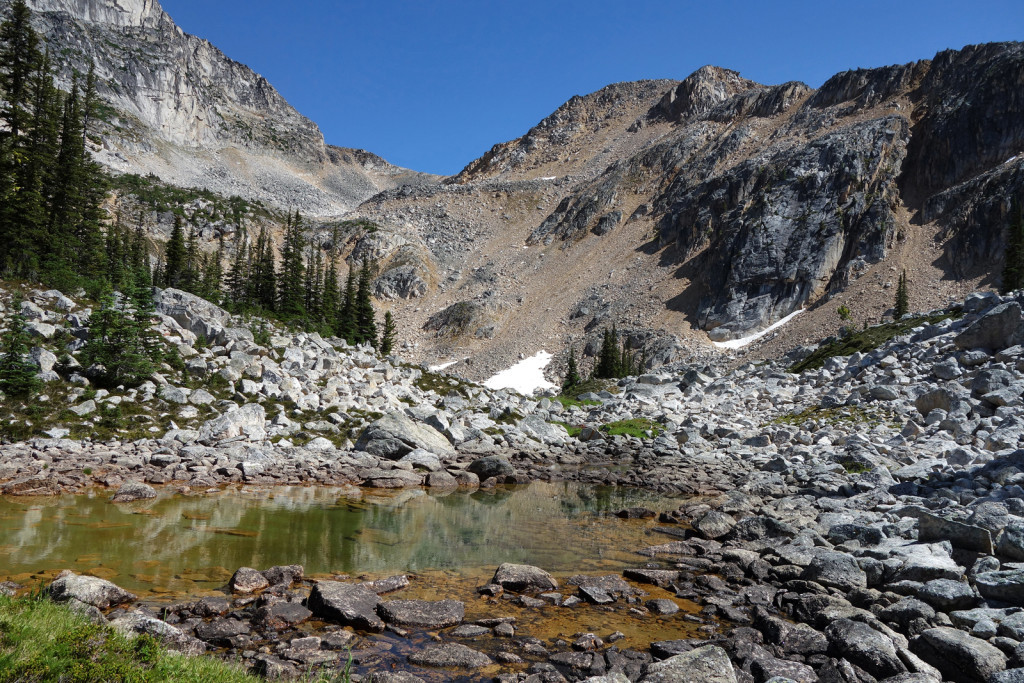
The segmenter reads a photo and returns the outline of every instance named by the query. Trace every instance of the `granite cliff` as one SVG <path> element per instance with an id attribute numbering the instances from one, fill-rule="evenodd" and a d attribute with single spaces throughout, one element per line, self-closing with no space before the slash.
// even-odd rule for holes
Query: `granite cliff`
<path id="1" fill-rule="evenodd" d="M 284 206 L 300 206 L 311 215 L 340 214 L 383 189 L 406 183 L 431 182 L 434 177 L 398 168 L 369 153 L 327 145 L 317 125 L 296 111 L 265 78 L 226 56 L 207 41 L 183 32 L 154 0 L 30 0 L 37 30 L 42 34 L 56 61 L 60 84 L 68 89 L 74 71 L 85 73 L 90 62 L 96 63 L 102 107 L 102 145 L 94 151 L 101 161 L 116 172 L 151 173 L 179 185 L 205 187 L 224 194 L 235 194 Z M 0 11 L 7 12 L 10 0 L 0 0 Z"/>

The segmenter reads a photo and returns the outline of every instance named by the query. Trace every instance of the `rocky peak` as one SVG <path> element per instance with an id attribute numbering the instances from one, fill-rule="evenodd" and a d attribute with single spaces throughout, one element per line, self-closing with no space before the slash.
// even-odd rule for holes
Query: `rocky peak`
<path id="1" fill-rule="evenodd" d="M 652 118 L 661 118 L 671 121 L 679 121 L 704 114 L 734 95 L 752 89 L 761 87 L 758 83 L 742 78 L 736 71 L 708 65 L 700 68 L 667 93 L 652 111 Z"/>
<path id="2" fill-rule="evenodd" d="M 92 24 L 122 27 L 154 27 L 171 20 L 156 0 L 30 0 L 29 4 L 36 12 L 62 12 Z"/>

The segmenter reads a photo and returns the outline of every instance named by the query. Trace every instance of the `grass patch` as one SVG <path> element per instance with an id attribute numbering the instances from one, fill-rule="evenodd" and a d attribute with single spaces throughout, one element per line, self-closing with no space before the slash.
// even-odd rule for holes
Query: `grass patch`
<path id="1" fill-rule="evenodd" d="M 860 406 L 842 406 L 831 408 L 825 408 L 818 406 L 808 408 L 798 413 L 792 413 L 776 417 L 763 426 L 778 425 L 786 425 L 799 428 L 808 421 L 812 420 L 820 423 L 837 424 L 853 424 L 871 428 L 882 425 L 898 428 L 901 423 L 899 415 L 873 405 L 868 408 Z"/>
<path id="2" fill-rule="evenodd" d="M 664 429 L 661 425 L 646 418 L 631 418 L 633 419 L 622 420 L 602 425 L 599 430 L 611 436 L 621 435 L 642 438 L 648 438 L 648 432 L 652 437 L 656 437 L 662 433 Z"/>
<path id="3" fill-rule="evenodd" d="M 907 333 L 913 328 L 927 324 L 933 324 L 950 317 L 957 318 L 962 317 L 962 310 L 957 308 L 951 312 L 915 317 L 874 326 L 851 334 L 823 345 L 806 358 L 787 368 L 789 372 L 796 373 L 821 368 L 828 358 L 851 355 L 857 352 L 867 353 L 896 337 Z"/>
<path id="4" fill-rule="evenodd" d="M 61 605 L 42 599 L 0 597 L 0 683 L 57 681 L 72 683 L 100 681 L 141 683 L 171 681 L 202 683 L 257 683 L 263 679 L 246 674 L 240 667 L 209 657 L 185 657 L 165 651 L 155 639 L 146 635 L 131 639 L 106 626 L 95 625 Z"/>
<path id="5" fill-rule="evenodd" d="M 574 406 L 580 407 L 601 405 L 601 402 L 596 400 L 582 400 L 577 397 L 585 393 L 598 393 L 602 391 L 607 391 L 611 393 L 619 393 L 619 388 L 613 383 L 610 384 L 608 380 L 591 378 L 579 384 L 563 389 L 562 393 L 554 399 L 562 404 L 566 408 Z"/>
<path id="6" fill-rule="evenodd" d="M 433 391 L 441 396 L 445 396 L 453 391 L 468 398 L 469 394 L 468 390 L 471 384 L 452 376 L 421 369 L 421 375 L 414 382 L 415 386 L 424 392 Z"/>
<path id="7" fill-rule="evenodd" d="M 558 424 L 564 427 L 568 433 L 570 437 L 575 438 L 579 436 L 582 430 L 582 426 L 569 424 L 569 423 L 557 421 L 553 421 L 552 424 Z"/>

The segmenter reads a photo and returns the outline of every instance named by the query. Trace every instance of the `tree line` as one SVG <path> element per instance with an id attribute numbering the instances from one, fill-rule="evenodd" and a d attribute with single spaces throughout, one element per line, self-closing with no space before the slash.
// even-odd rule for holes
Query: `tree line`
<path id="1" fill-rule="evenodd" d="M 390 312 L 385 313 L 383 325 L 379 331 L 371 298 L 372 281 L 375 271 L 373 263 L 365 263 L 357 270 L 350 267 L 342 285 L 333 244 L 326 255 L 318 245 L 306 238 L 305 224 L 300 212 L 288 213 L 280 254 L 265 225 L 252 240 L 239 220 L 236 226 L 233 256 L 225 259 L 225 245 L 222 237 L 216 251 L 204 254 L 200 249 L 197 231 L 192 226 L 186 236 L 180 216 L 175 215 L 175 222 L 162 259 L 156 265 L 154 279 L 159 286 L 178 288 L 199 295 L 236 313 L 261 315 L 275 318 L 291 326 L 336 336 L 351 344 L 367 343 L 386 355 L 392 352 L 396 333 L 395 320 Z"/>
<path id="2" fill-rule="evenodd" d="M 48 51 L 41 49 L 39 37 L 30 25 L 31 13 L 23 0 L 14 0 L 8 17 L 0 26 L 0 87 L 4 99 L 0 112 L 0 266 L 0 271 L 8 277 L 36 280 L 61 289 L 89 286 L 94 292 L 106 278 L 106 256 L 102 204 L 106 191 L 105 174 L 89 155 L 90 131 L 97 114 L 96 75 L 92 67 L 87 75 L 74 74 L 70 92 L 62 92 L 54 85 L 54 67 Z"/>

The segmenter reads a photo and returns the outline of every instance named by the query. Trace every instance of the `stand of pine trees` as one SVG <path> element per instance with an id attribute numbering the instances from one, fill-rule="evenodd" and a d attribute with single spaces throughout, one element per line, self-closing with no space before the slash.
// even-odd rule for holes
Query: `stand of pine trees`
<path id="1" fill-rule="evenodd" d="M 69 94 L 55 88 L 52 62 L 30 24 L 31 13 L 23 0 L 15 0 L 0 28 L 0 87 L 5 101 L 0 109 L 0 236 L 0 273 L 7 277 L 29 279 L 71 292 L 81 286 L 97 294 L 110 279 L 101 205 L 106 193 L 106 176 L 87 151 L 91 123 L 96 119 L 96 79 L 93 70 L 83 79 L 76 74 Z"/>
<path id="2" fill-rule="evenodd" d="M 1006 245 L 1004 255 L 1004 265 L 1001 277 L 1000 292 L 1006 294 L 1024 287 L 1024 213 L 1020 200 L 1015 200 L 1012 212 L 1013 216 L 1007 230 Z"/>
<path id="3" fill-rule="evenodd" d="M 70 94 L 59 91 L 54 84 L 53 66 L 30 23 L 31 13 L 24 0 L 14 0 L 0 32 L 0 277 L 31 280 L 71 293 L 81 288 L 104 303 L 98 314 L 107 345 L 120 346 L 128 364 L 142 368 L 125 370 L 95 347 L 88 351 L 99 365 L 115 365 L 112 379 L 131 380 L 146 369 L 140 358 L 132 359 L 140 328 L 126 337 L 124 320 L 134 315 L 138 290 L 156 285 L 186 290 L 235 311 L 271 315 L 291 326 L 342 337 L 349 342 L 393 346 L 394 320 L 379 340 L 370 294 L 373 266 L 365 265 L 357 272 L 350 269 L 344 291 L 339 290 L 336 257 L 307 242 L 300 213 L 289 214 L 279 260 L 270 234 L 263 227 L 254 241 L 249 239 L 236 209 L 237 234 L 234 255 L 225 272 L 225 246 L 222 240 L 216 252 L 203 253 L 195 226 L 186 227 L 178 214 L 161 262 L 150 272 L 144 214 L 133 228 L 126 227 L 120 214 L 106 226 L 102 206 L 109 184 L 105 172 L 91 157 L 87 146 L 97 117 L 96 75 L 93 69 L 85 78 L 75 75 Z M 129 303 L 111 298 L 114 291 L 124 292 Z"/>
<path id="4" fill-rule="evenodd" d="M 638 375 L 642 373 L 647 360 L 643 353 L 635 353 L 631 350 L 628 337 L 624 339 L 620 345 L 616 325 L 610 330 L 605 329 L 601 349 L 593 373 L 594 378 L 605 379 L 620 378 L 634 374 Z"/>

